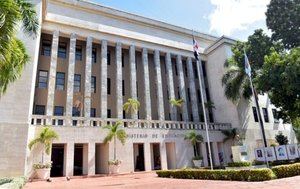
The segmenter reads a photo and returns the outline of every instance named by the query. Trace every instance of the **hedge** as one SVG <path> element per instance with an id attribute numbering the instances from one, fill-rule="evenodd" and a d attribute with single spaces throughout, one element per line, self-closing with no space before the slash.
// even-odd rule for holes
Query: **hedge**
<path id="1" fill-rule="evenodd" d="M 26 182 L 26 178 L 24 177 L 18 177 L 14 178 L 1 178 L 0 181 L 0 188 L 3 189 L 20 189 L 24 186 Z"/>
<path id="2" fill-rule="evenodd" d="M 160 170 L 156 172 L 159 177 L 169 178 L 188 179 L 193 179 L 214 180 L 222 180 L 241 181 L 263 181 L 270 180 L 276 178 L 273 172 L 269 169 L 265 169 L 245 170 L 212 170 L 190 169 L 183 169 L 181 170 Z"/>
<path id="3" fill-rule="evenodd" d="M 296 164 L 284 165 L 276 166 L 272 167 L 272 170 L 277 177 L 278 178 L 282 178 L 295 176 L 300 175 L 300 163 L 294 163 Z"/>
<path id="4" fill-rule="evenodd" d="M 230 162 L 229 164 L 228 162 L 228 167 L 248 167 L 252 165 L 252 163 L 250 162 Z"/>

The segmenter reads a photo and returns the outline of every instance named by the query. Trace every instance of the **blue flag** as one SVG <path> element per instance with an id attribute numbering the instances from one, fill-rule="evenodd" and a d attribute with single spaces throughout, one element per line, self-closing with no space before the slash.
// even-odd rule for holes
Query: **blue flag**
<path id="1" fill-rule="evenodd" d="M 251 69 L 249 61 L 247 56 L 244 50 L 245 67 L 245 72 L 250 78 L 251 76 Z"/>

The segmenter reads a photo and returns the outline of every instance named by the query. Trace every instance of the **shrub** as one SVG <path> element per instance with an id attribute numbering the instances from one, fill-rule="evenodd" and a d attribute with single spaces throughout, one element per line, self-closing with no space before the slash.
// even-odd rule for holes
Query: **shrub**
<path id="1" fill-rule="evenodd" d="M 0 185 L 11 182 L 13 179 L 11 178 L 0 178 Z"/>
<path id="2" fill-rule="evenodd" d="M 6 178 L 0 179 L 0 188 L 5 188 L 14 189 L 18 189 L 22 188 L 25 184 L 26 182 L 26 178 L 24 177 L 18 177 L 14 178 Z"/>
<path id="3" fill-rule="evenodd" d="M 48 162 L 50 163 L 43 163 L 45 164 L 41 163 L 33 164 L 33 168 L 36 169 L 48 169 L 52 167 L 52 162 Z"/>
<path id="4" fill-rule="evenodd" d="M 284 165 L 283 165 L 272 167 L 272 170 L 277 177 L 278 178 L 282 178 L 295 176 L 300 175 L 300 163 L 294 163 L 296 164 Z"/>
<path id="5" fill-rule="evenodd" d="M 208 170 L 190 169 L 186 169 L 184 170 L 161 170 L 156 172 L 159 177 L 171 178 L 190 179 L 194 179 L 215 180 L 225 180 L 244 181 L 264 181 L 273 179 L 275 176 L 273 172 L 269 169 L 265 169 L 245 170 Z"/>
<path id="6" fill-rule="evenodd" d="M 199 156 L 195 156 L 195 158 L 194 156 L 192 160 L 203 160 L 203 157 Z"/>
<path id="7" fill-rule="evenodd" d="M 232 162 L 228 163 L 228 167 L 248 167 L 252 165 L 251 162 L 250 162 L 244 161 L 246 162 Z"/>
<path id="8" fill-rule="evenodd" d="M 252 165 L 261 165 L 265 164 L 265 162 L 261 161 L 254 160 L 252 163 Z"/>

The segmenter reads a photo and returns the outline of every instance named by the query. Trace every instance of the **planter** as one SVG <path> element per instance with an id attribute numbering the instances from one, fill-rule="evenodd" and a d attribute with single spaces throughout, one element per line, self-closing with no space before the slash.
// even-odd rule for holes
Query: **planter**
<path id="1" fill-rule="evenodd" d="M 117 165 L 109 165 L 109 174 L 118 174 L 119 172 L 120 166 L 122 165 L 119 164 Z"/>
<path id="2" fill-rule="evenodd" d="M 202 161 L 204 160 L 193 160 L 194 165 L 197 169 L 198 168 L 202 167 Z"/>
<path id="3" fill-rule="evenodd" d="M 42 169 L 35 169 L 36 175 L 37 178 L 40 179 L 46 179 L 50 178 L 50 168 L 46 168 Z"/>

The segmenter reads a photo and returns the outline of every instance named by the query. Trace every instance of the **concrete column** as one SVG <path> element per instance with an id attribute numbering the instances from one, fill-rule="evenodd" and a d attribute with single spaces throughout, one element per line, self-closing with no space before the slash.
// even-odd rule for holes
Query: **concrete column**
<path id="1" fill-rule="evenodd" d="M 169 96 L 169 100 L 174 99 L 175 99 L 175 93 L 174 86 L 173 73 L 172 68 L 171 55 L 170 53 L 166 53 L 165 61 L 166 63 L 167 78 L 168 92 Z M 169 102 L 169 107 L 171 116 L 171 120 L 176 121 L 177 119 L 177 108 L 172 106 Z"/>
<path id="2" fill-rule="evenodd" d="M 70 41 L 69 58 L 68 73 L 67 86 L 67 90 L 66 109 L 66 116 L 71 118 L 69 119 L 68 120 L 67 125 L 69 126 L 73 123 L 71 122 L 73 103 L 73 89 L 74 81 L 75 63 L 75 58 L 76 40 L 76 34 L 72 33 L 70 37 Z"/>
<path id="3" fill-rule="evenodd" d="M 151 162 L 152 164 L 151 157 L 151 146 L 149 142 L 145 142 L 144 145 L 144 157 L 145 167 L 145 171 L 151 171 L 152 169 L 152 167 Z"/>
<path id="4" fill-rule="evenodd" d="M 188 121 L 188 117 L 187 102 L 185 86 L 184 75 L 182 63 L 182 59 L 181 55 L 177 55 L 177 62 L 176 60 L 177 66 L 179 79 L 178 84 L 179 82 L 179 92 L 181 97 L 184 101 L 181 108 L 182 113 L 183 121 Z"/>
<path id="5" fill-rule="evenodd" d="M 151 120 L 152 119 L 151 112 L 151 106 L 150 89 L 149 71 L 148 66 L 148 52 L 146 48 L 143 48 L 142 53 L 142 57 L 143 67 L 142 65 L 144 75 L 143 79 L 144 87 L 144 103 L 146 118 L 147 120 Z"/>
<path id="6" fill-rule="evenodd" d="M 95 159 L 96 161 L 95 156 L 96 158 L 95 149 L 95 144 L 94 142 L 90 142 L 88 145 L 88 175 L 95 175 Z"/>
<path id="7" fill-rule="evenodd" d="M 202 143 L 201 144 L 201 150 L 203 158 L 203 163 L 205 167 L 208 167 L 208 163 L 207 154 L 208 153 L 206 149 L 206 145 L 205 144 L 207 143 L 204 142 Z"/>
<path id="8" fill-rule="evenodd" d="M 66 162 L 65 160 L 66 164 L 66 171 L 65 175 L 68 176 L 73 176 L 74 172 L 73 174 L 74 164 L 74 149 L 75 147 L 73 142 L 70 142 L 66 144 L 66 156 L 65 154 Z"/>
<path id="9" fill-rule="evenodd" d="M 122 119 L 123 117 L 123 103 L 122 86 L 122 44 L 118 42 L 116 45 L 116 89 L 116 103 L 117 117 L 118 119 Z"/>
<path id="10" fill-rule="evenodd" d="M 197 61 L 196 64 L 199 64 L 196 66 L 199 66 L 199 71 L 197 68 L 197 71 L 200 81 L 202 84 L 203 100 L 203 101 L 205 101 L 200 103 L 205 103 L 207 102 L 207 98 L 205 83 L 203 72 L 202 65 L 201 61 Z M 205 112 L 206 110 L 207 121 L 208 119 L 209 112 L 207 108 L 206 108 Z"/>
<path id="11" fill-rule="evenodd" d="M 166 150 L 166 146 L 165 142 L 161 142 L 163 143 L 160 143 L 160 148 L 161 164 L 161 170 L 167 170 L 167 157 Z"/>
<path id="12" fill-rule="evenodd" d="M 84 116 L 85 118 L 89 118 L 90 117 L 91 101 L 91 80 L 92 62 L 92 46 L 93 38 L 91 37 L 87 37 L 86 50 L 86 58 L 85 75 L 85 82 L 84 99 Z"/>
<path id="13" fill-rule="evenodd" d="M 133 45 L 131 45 L 129 50 L 129 54 L 130 72 L 130 97 L 134 99 L 137 99 L 137 84 L 136 68 L 135 51 L 135 46 Z M 132 119 L 136 119 L 138 118 L 137 113 L 131 112 L 131 117 Z"/>
<path id="14" fill-rule="evenodd" d="M 217 142 L 212 142 L 212 149 L 214 164 L 215 166 L 219 166 L 220 165 L 219 154 L 218 150 L 218 146 Z"/>
<path id="15" fill-rule="evenodd" d="M 101 118 L 107 118 L 107 41 L 103 40 L 102 39 L 101 46 L 101 87 L 100 102 Z"/>
<path id="16" fill-rule="evenodd" d="M 57 58 L 58 49 L 59 35 L 59 31 L 54 31 L 53 34 L 52 44 L 51 51 L 51 57 L 49 73 L 49 81 L 48 90 L 47 105 L 46 114 L 49 116 L 53 116 L 54 106 L 54 100 L 55 88 L 56 76 Z"/>
<path id="17" fill-rule="evenodd" d="M 191 57 L 188 57 L 187 62 L 188 76 L 190 92 L 191 102 L 192 113 L 194 122 L 198 122 L 200 121 L 199 116 L 198 108 L 197 97 L 195 86 L 195 80 L 193 66 Z"/>
<path id="18" fill-rule="evenodd" d="M 157 102 L 158 116 L 158 120 L 163 120 L 165 119 L 164 110 L 164 106 L 162 84 L 161 68 L 160 61 L 160 52 L 157 50 L 155 50 L 154 52 L 154 56 L 155 74 L 155 80 L 156 90 Z"/>

